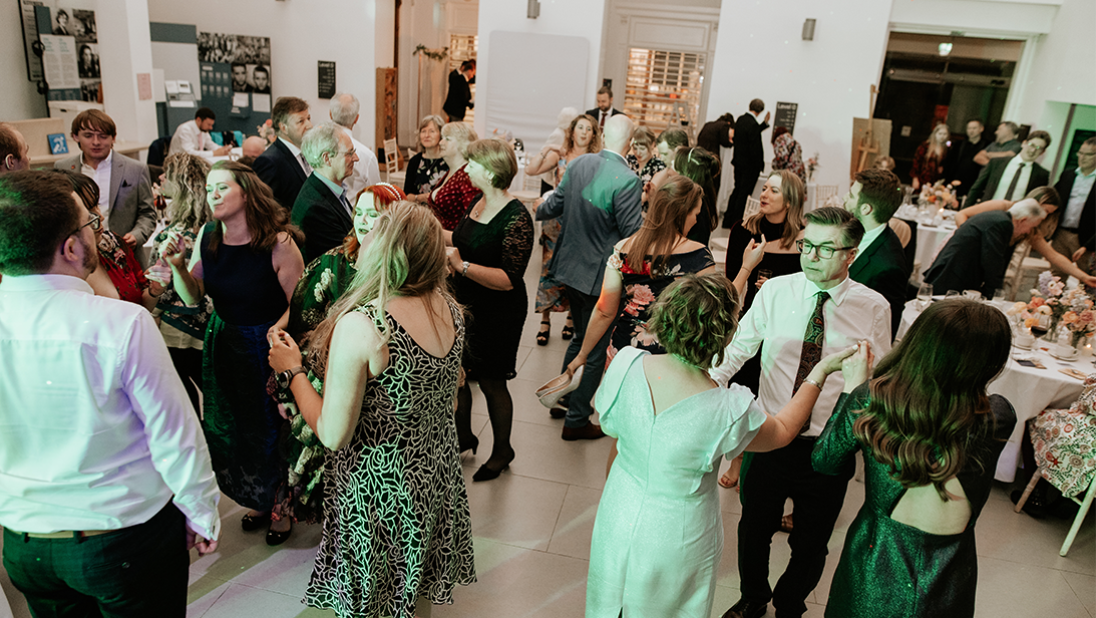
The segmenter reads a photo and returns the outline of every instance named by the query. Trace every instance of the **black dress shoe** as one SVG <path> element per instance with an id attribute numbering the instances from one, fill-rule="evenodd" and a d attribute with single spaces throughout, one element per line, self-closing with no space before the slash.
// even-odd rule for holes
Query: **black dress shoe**
<path id="1" fill-rule="evenodd" d="M 767 603 L 762 603 L 752 602 L 745 599 L 741 599 L 725 613 L 723 614 L 722 618 L 759 618 L 767 613 Z"/>
<path id="2" fill-rule="evenodd" d="M 245 514 L 241 520 L 241 526 L 244 531 L 252 531 L 257 530 L 264 526 L 269 524 L 271 516 L 269 512 L 259 515 Z"/>
<path id="3" fill-rule="evenodd" d="M 581 427 L 564 427 L 562 431 L 562 439 L 566 441 L 587 440 L 593 440 L 601 438 L 605 436 L 599 425 L 590 422 Z"/>
<path id="4" fill-rule="evenodd" d="M 498 477 L 502 471 L 506 470 L 515 457 L 512 452 L 509 459 L 502 463 L 497 469 L 489 466 L 490 460 L 481 466 L 473 476 L 473 482 L 480 482 L 492 480 Z"/>

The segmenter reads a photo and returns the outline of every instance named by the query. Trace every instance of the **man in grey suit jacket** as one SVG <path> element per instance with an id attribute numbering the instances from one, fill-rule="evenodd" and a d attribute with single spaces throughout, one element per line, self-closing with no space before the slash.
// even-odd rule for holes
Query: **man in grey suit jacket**
<path id="1" fill-rule="evenodd" d="M 641 200 L 642 184 L 636 174 L 630 170 L 623 156 L 629 149 L 634 125 L 626 115 L 615 115 L 605 122 L 605 148 L 600 153 L 583 155 L 572 161 L 558 187 L 537 209 L 536 218 L 542 220 L 561 217 L 562 228 L 549 269 L 550 276 L 565 286 L 574 321 L 575 334 L 567 350 L 563 364 L 564 371 L 581 350 L 590 316 L 595 310 L 601 287 L 605 264 L 615 244 L 636 232 L 642 224 Z M 579 387 L 570 394 L 562 436 L 564 440 L 595 439 L 605 436 L 599 427 L 588 420 L 592 410 L 591 399 L 599 384 L 605 364 L 606 349 L 613 328 L 609 328 L 588 356 Z"/>
<path id="2" fill-rule="evenodd" d="M 136 249 L 143 246 L 155 229 L 157 217 L 153 204 L 150 175 L 146 164 L 112 151 L 116 135 L 116 126 L 112 119 L 101 110 L 93 109 L 82 112 L 72 121 L 71 132 L 80 149 L 80 153 L 57 161 L 54 168 L 84 174 L 96 181 L 100 188 L 100 209 L 102 217 L 108 228 L 119 236 L 136 254 L 143 267 L 147 265 L 147 254 Z"/>

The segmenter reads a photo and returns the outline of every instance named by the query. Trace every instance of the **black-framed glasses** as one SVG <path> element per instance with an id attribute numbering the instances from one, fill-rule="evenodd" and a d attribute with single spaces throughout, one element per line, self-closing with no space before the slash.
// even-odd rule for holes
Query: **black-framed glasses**
<path id="1" fill-rule="evenodd" d="M 810 255 L 817 250 L 819 258 L 824 259 L 832 258 L 835 252 L 853 249 L 856 247 L 834 247 L 826 245 L 815 245 L 805 240 L 796 240 L 795 245 L 799 253 L 805 255 Z"/>
<path id="2" fill-rule="evenodd" d="M 91 217 L 88 222 L 80 226 L 72 232 L 71 231 L 70 236 L 77 234 L 85 227 L 90 226 L 93 231 L 99 231 L 101 228 L 101 215 L 91 214 Z"/>

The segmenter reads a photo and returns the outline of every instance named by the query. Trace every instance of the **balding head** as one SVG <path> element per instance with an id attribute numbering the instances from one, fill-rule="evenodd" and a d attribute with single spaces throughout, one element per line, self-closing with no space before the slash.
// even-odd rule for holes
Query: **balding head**
<path id="1" fill-rule="evenodd" d="M 634 124 L 631 119 L 622 114 L 617 114 L 608 119 L 605 123 L 604 128 L 604 140 L 605 148 L 618 153 L 623 156 L 629 151 L 634 130 Z"/>
<path id="2" fill-rule="evenodd" d="M 28 169 L 30 163 L 29 148 L 27 143 L 21 134 L 13 125 L 0 122 L 0 173 L 18 171 Z"/>
<path id="3" fill-rule="evenodd" d="M 256 158 L 262 155 L 268 143 L 263 138 L 256 136 L 248 136 L 242 145 L 242 156 L 247 156 Z"/>

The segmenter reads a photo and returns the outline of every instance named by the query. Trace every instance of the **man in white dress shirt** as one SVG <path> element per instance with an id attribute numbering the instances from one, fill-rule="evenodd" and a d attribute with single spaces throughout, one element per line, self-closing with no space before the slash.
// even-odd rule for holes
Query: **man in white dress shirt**
<path id="1" fill-rule="evenodd" d="M 152 317 L 142 306 L 95 296 L 85 278 L 99 266 L 94 230 L 102 221 L 80 205 L 78 196 L 48 172 L 24 171 L 0 175 L 0 383 L 0 524 L 4 529 L 3 564 L 35 616 L 185 616 L 190 547 L 197 547 L 200 555 L 215 550 L 220 523 L 217 507 L 219 496 L 204 435 Z"/>
<path id="2" fill-rule="evenodd" d="M 340 126 L 350 138 L 358 158 L 349 177 L 345 181 L 350 198 L 353 202 L 361 190 L 367 187 L 381 182 L 378 159 L 373 151 L 353 137 L 352 131 L 359 118 L 360 102 L 354 95 L 346 93 L 335 94 L 330 103 L 329 113 L 333 122 Z"/>
<path id="3" fill-rule="evenodd" d="M 231 150 L 231 145 L 217 146 L 209 134 L 215 123 L 216 115 L 209 107 L 202 107 L 196 111 L 194 120 L 179 125 L 172 138 L 169 149 L 170 154 L 181 152 L 198 156 L 208 157 L 228 155 Z"/>
<path id="4" fill-rule="evenodd" d="M 727 349 L 724 363 L 710 372 L 716 383 L 725 384 L 760 348 L 762 369 L 758 401 L 764 411 L 774 414 L 788 403 L 811 366 L 808 345 L 813 345 L 813 361 L 866 339 L 878 360 L 891 348 L 890 308 L 884 297 L 847 276 L 865 229 L 852 214 L 840 208 L 826 207 L 807 213 L 804 237 L 797 242 L 803 272 L 771 279 L 764 283 Z M 821 577 L 827 552 L 827 545 L 842 504 L 851 469 L 844 475 L 830 476 L 814 472 L 811 462 L 812 448 L 830 416 L 844 385 L 843 379 L 835 375 L 825 384 L 802 434 L 787 447 L 767 453 L 746 453 L 740 476 L 742 512 L 737 535 L 741 598 L 723 617 L 756 618 L 764 615 L 771 599 L 778 616 L 800 616 L 807 610 L 804 602 Z M 788 497 L 795 503 L 795 518 L 789 541 L 792 551 L 790 562 L 774 589 L 769 587 L 768 568 L 770 547 Z M 820 327 L 809 336 L 808 326 Z"/>

